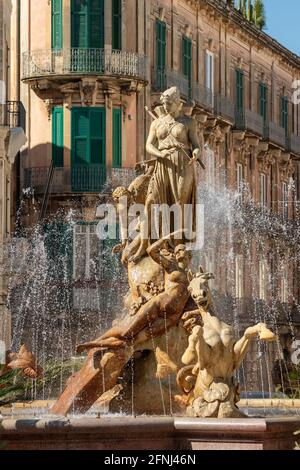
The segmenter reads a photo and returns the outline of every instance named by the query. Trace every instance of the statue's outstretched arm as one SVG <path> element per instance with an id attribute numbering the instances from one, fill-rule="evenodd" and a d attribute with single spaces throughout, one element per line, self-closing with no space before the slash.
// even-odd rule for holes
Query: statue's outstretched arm
<path id="1" fill-rule="evenodd" d="M 270 331 L 264 323 L 259 323 L 252 327 L 247 328 L 242 338 L 235 344 L 234 349 L 236 368 L 240 366 L 246 355 L 248 351 L 250 343 L 258 334 L 259 338 L 264 341 L 272 341 L 276 340 L 276 335 Z"/>

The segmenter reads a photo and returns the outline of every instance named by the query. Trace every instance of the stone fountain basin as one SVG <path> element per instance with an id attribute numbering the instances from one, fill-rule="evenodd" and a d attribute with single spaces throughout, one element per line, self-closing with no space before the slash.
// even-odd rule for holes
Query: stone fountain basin
<path id="1" fill-rule="evenodd" d="M 235 419 L 206 419 L 178 417 L 160 417 L 142 416 L 135 418 L 131 416 L 117 415 L 113 416 L 105 415 L 95 406 L 88 415 L 62 418 L 46 416 L 53 401 L 43 401 L 31 403 L 19 403 L 7 408 L 1 408 L 2 417 L 0 421 L 0 441 L 2 450 L 167 450 L 290 450 L 294 448 L 296 439 L 294 432 L 300 429 L 300 417 L 291 415 L 299 413 L 299 400 L 271 400 L 243 400 L 238 406 L 248 408 L 252 404 L 251 411 L 266 409 L 266 402 L 272 401 L 273 407 L 269 410 L 281 410 L 285 401 L 285 410 L 289 409 L 291 416 L 287 417 L 280 416 L 276 417 Z"/>

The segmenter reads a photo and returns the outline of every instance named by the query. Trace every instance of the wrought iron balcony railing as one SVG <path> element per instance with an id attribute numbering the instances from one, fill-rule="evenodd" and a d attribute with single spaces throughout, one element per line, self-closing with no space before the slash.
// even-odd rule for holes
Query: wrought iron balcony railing
<path id="1" fill-rule="evenodd" d="M 23 127 L 24 130 L 25 128 L 25 111 L 23 105 L 20 101 L 6 101 L 6 102 L 3 106 L 4 125 L 10 127 L 10 128 L 19 127 Z"/>
<path id="2" fill-rule="evenodd" d="M 235 106 L 233 101 L 229 98 L 222 95 L 216 94 L 214 97 L 214 114 L 218 116 L 222 117 L 226 120 L 233 122 L 235 118 Z"/>
<path id="3" fill-rule="evenodd" d="M 245 112 L 245 124 L 246 130 L 248 130 L 260 136 L 262 136 L 264 131 L 264 121 L 262 116 L 257 113 L 247 109 Z"/>
<path id="4" fill-rule="evenodd" d="M 214 96 L 211 90 L 205 86 L 202 85 L 198 83 L 194 83 L 193 86 L 193 94 L 192 96 L 196 103 L 202 107 L 203 108 L 211 112 L 214 106 Z"/>
<path id="5" fill-rule="evenodd" d="M 119 186 L 123 186 L 128 187 L 135 176 L 135 169 L 115 168 L 107 168 L 102 165 L 93 164 L 89 165 L 78 165 L 71 167 L 54 167 L 53 174 L 50 190 L 50 194 L 66 194 L 82 192 L 97 192 L 110 193 Z M 49 169 L 48 167 L 34 167 L 24 169 L 24 179 L 23 188 L 33 188 L 36 194 L 43 194 L 45 191 Z"/>
<path id="6" fill-rule="evenodd" d="M 285 129 L 279 126 L 273 122 L 270 122 L 268 128 L 269 129 L 268 136 L 269 140 L 274 143 L 284 148 L 288 146 L 287 140 L 286 133 Z"/>
<path id="7" fill-rule="evenodd" d="M 61 50 L 37 50 L 23 53 L 23 71 L 22 80 L 47 76 L 76 75 L 88 74 L 103 75 L 111 75 L 138 78 L 146 81 L 146 56 L 134 52 L 116 51 L 118 50 L 108 51 L 103 49 L 79 48 L 73 48 Z"/>
<path id="8" fill-rule="evenodd" d="M 300 136 L 294 135 L 296 134 L 291 134 L 290 143 L 290 148 L 291 152 L 297 155 L 300 155 Z"/>
<path id="9" fill-rule="evenodd" d="M 180 91 L 183 96 L 187 97 L 189 96 L 190 88 L 189 80 L 181 73 L 175 70 L 171 69 L 167 69 L 166 72 L 166 87 L 169 88 L 174 86 L 178 87 Z"/>
<path id="10" fill-rule="evenodd" d="M 236 108 L 235 115 L 235 125 L 237 129 L 242 130 L 247 130 L 256 134 L 260 136 L 264 136 L 264 122 L 263 117 L 259 115 L 259 114 L 248 109 L 240 108 Z"/>
<path id="11" fill-rule="evenodd" d="M 155 68 L 153 67 L 151 71 L 151 86 L 153 91 L 162 92 L 167 89 L 167 73 L 165 68 Z"/>

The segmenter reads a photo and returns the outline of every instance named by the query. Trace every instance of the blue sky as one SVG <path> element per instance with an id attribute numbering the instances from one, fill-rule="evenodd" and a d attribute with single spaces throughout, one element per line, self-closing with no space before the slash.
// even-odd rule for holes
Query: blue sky
<path id="1" fill-rule="evenodd" d="M 266 33 L 273 37 L 286 47 L 300 56 L 300 36 L 299 32 L 300 10 L 300 0 L 264 0 L 266 10 L 267 22 L 267 26 Z"/>

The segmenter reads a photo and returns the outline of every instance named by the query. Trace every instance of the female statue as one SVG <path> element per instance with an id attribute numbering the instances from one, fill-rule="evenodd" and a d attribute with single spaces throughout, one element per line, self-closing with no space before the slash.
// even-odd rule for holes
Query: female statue
<path id="1" fill-rule="evenodd" d="M 196 187 L 193 161 L 200 161 L 200 146 L 197 133 L 197 127 L 194 119 L 181 113 L 182 107 L 179 90 L 175 87 L 167 90 L 162 94 L 161 99 L 163 106 L 163 114 L 152 122 L 146 146 L 146 151 L 157 159 L 154 171 L 149 186 L 145 206 L 145 221 L 141 221 L 141 240 L 139 248 L 131 260 L 136 262 L 145 255 L 149 243 L 151 231 L 151 208 L 154 204 L 159 205 L 166 204 L 170 207 L 177 204 L 181 209 L 182 219 L 184 221 L 183 212 L 185 205 L 191 205 L 195 208 Z M 168 233 L 184 227 L 168 227 Z M 166 235 L 160 226 L 159 237 Z M 193 211 L 193 228 L 195 228 L 195 211 Z"/>

